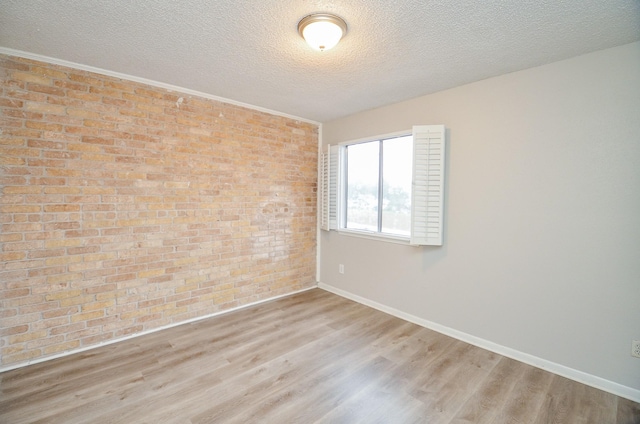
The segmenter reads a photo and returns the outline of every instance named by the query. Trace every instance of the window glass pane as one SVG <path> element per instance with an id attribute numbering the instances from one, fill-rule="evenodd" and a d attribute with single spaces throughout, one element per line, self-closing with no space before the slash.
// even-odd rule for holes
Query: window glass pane
<path id="1" fill-rule="evenodd" d="M 391 139 L 383 140 L 383 191 L 382 232 L 410 236 L 412 167 L 412 151 L 413 147 L 412 136 L 406 136 Z"/>
<path id="2" fill-rule="evenodd" d="M 347 146 L 347 189 L 346 228 L 363 230 L 378 231 L 378 189 L 379 167 L 379 141 L 351 145 Z"/>

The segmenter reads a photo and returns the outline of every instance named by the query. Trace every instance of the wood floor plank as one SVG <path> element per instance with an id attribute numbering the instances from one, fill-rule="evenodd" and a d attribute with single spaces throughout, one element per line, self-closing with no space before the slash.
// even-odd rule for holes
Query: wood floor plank
<path id="1" fill-rule="evenodd" d="M 616 422 L 617 407 L 616 396 L 585 385 L 575 386 L 574 382 L 560 376 L 553 376 L 552 383 L 547 393 L 545 401 L 541 407 L 536 420 L 535 424 L 557 423 L 595 424 L 605 422 Z"/>
<path id="2" fill-rule="evenodd" d="M 507 423 L 534 423 L 539 412 L 543 406 L 554 375 L 548 372 L 523 364 L 526 369 L 522 376 L 515 384 L 510 395 L 505 404 L 504 408 L 500 410 L 494 422 L 498 423 L 502 422 Z"/>
<path id="3" fill-rule="evenodd" d="M 488 377 L 482 382 L 480 386 L 464 404 L 451 421 L 451 424 L 486 424 L 493 423 L 498 412 L 503 409 L 506 402 L 509 398 L 513 388 L 517 381 L 521 379 L 526 369 L 523 364 L 509 358 L 502 357 Z"/>
<path id="4" fill-rule="evenodd" d="M 489 423 L 557 423 L 640 424 L 640 408 L 638 404 L 503 357 L 318 289 L 84 352 L 0 374 L 0 423 L 179 423 L 183 424 L 208 423 L 402 423 L 484 424 Z"/>
<path id="5" fill-rule="evenodd" d="M 286 381 L 289 384 L 280 384 L 268 392 L 259 394 L 261 397 L 251 399 L 242 411 L 242 416 L 235 416 L 239 411 L 232 411 L 234 418 L 240 421 L 253 419 L 268 412 L 275 414 L 278 409 L 282 407 L 282 399 L 294 399 L 324 381 L 330 380 L 335 376 L 343 375 L 366 353 L 362 350 L 384 330 L 390 331 L 389 322 L 400 326 L 402 321 L 386 316 L 376 321 L 364 319 L 358 321 L 354 321 L 350 327 L 346 327 L 334 336 L 328 338 L 330 344 L 322 349 L 316 349 L 312 354 L 313 363 L 307 366 L 299 379 Z M 230 417 L 223 417 L 215 413 L 207 418 L 219 420 L 232 418 Z M 296 352 L 292 352 L 295 356 L 287 355 L 288 360 L 296 362 Z M 201 417 L 196 417 L 193 422 L 207 422 Z"/>
<path id="6" fill-rule="evenodd" d="M 640 424 L 640 404 L 631 401 L 627 399 L 617 397 L 616 402 L 617 400 L 617 409 L 616 424 Z"/>
<path id="7" fill-rule="evenodd" d="M 227 344 L 225 340 L 218 340 L 221 344 L 220 349 L 214 344 L 211 348 L 211 355 L 223 360 L 212 367 L 208 364 L 206 373 L 199 371 L 196 366 L 203 361 L 197 361 L 200 355 L 175 367 L 169 378 L 163 368 L 155 369 L 150 373 L 145 373 L 145 380 L 151 384 L 154 390 L 162 389 L 162 397 L 172 398 L 188 397 L 194 400 L 209 397 L 215 397 L 216 401 L 223 398 L 224 392 L 235 393 L 228 388 L 243 387 L 235 381 L 239 379 L 247 385 L 246 376 L 255 373 L 263 377 L 267 374 L 263 371 L 266 364 L 272 359 L 280 357 L 282 353 L 287 351 L 294 345 L 301 346 L 314 341 L 332 332 L 318 320 L 317 327 L 311 325 L 307 326 L 303 332 L 295 328 L 273 332 L 265 331 L 258 340 L 262 342 L 257 350 L 253 344 L 248 346 L 241 343 Z M 124 404 L 122 409 L 130 409 L 123 413 L 123 418 L 132 417 L 144 411 L 148 414 L 160 414 L 165 417 L 171 414 L 171 402 L 164 402 L 159 400 L 150 405 L 138 405 L 131 408 Z M 201 403 L 207 407 L 211 406 L 211 400 Z M 286 339 L 288 343 L 282 343 L 282 339 Z M 140 397 L 145 393 L 139 393 Z"/>
<path id="8" fill-rule="evenodd" d="M 166 374 L 160 370 L 155 370 L 154 375 L 147 375 L 146 378 L 150 381 L 156 381 L 163 385 L 163 390 L 167 396 L 184 397 L 191 397 L 194 401 L 205 396 L 213 398 L 215 402 L 207 401 L 200 404 L 208 407 L 214 405 L 228 394 L 236 392 L 228 388 L 237 388 L 249 384 L 245 379 L 246 373 L 250 373 L 257 368 L 262 371 L 265 363 L 268 362 L 269 347 L 273 345 L 285 350 L 293 349 L 293 346 L 302 346 L 296 341 L 304 339 L 308 341 L 324 340 L 323 336 L 333 332 L 328 326 L 322 333 L 309 324 L 313 321 L 307 319 L 300 322 L 307 324 L 302 328 L 296 328 L 290 325 L 289 333 L 281 331 L 272 332 L 268 331 L 263 332 L 258 339 L 252 338 L 259 342 L 259 349 L 239 343 L 228 344 L 224 339 L 219 340 L 220 346 L 213 345 L 216 350 L 218 346 L 228 364 L 218 369 L 215 373 L 218 381 L 224 380 L 225 384 L 220 387 L 206 375 L 202 376 L 186 365 L 186 375 L 175 379 L 175 372 L 172 373 L 172 379 L 177 380 L 181 385 L 176 392 L 166 381 Z M 159 402 L 151 408 L 138 407 L 143 410 L 150 410 L 154 413 L 170 414 L 171 402 Z M 322 318 L 322 311 L 327 309 L 318 303 L 319 308 L 305 313 Z M 303 339 L 293 339 L 288 336 L 292 332 L 298 332 Z M 124 414 L 124 418 L 135 415 L 135 409 Z M 365 323 L 366 314 L 361 314 L 361 322 Z M 325 321 L 319 318 L 318 325 Z M 201 409 L 200 405 L 191 412 Z M 261 359 L 255 355 L 262 355 Z M 188 375 L 195 376 L 195 380 Z M 194 391 L 194 387 L 200 389 Z M 286 339 L 286 344 L 282 342 Z M 264 376 L 264 372 L 259 373 Z"/>
<path id="9" fill-rule="evenodd" d="M 462 342 L 457 342 L 455 348 L 440 357 L 430 368 L 430 372 L 425 375 L 426 379 L 418 389 L 412 391 L 413 396 L 423 401 L 425 405 L 423 413 L 427 418 L 427 422 L 434 423 L 449 423 L 476 390 L 487 377 L 499 361 L 500 357 L 493 353 Z"/>

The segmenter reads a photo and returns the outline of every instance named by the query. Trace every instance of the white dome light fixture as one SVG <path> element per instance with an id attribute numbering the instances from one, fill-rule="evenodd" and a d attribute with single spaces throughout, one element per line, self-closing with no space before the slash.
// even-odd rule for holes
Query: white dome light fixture
<path id="1" fill-rule="evenodd" d="M 346 33 L 347 29 L 346 22 L 339 17 L 331 14 L 323 13 L 319 13 L 304 17 L 298 24 L 298 31 L 300 34 L 313 49 L 321 51 L 328 50 L 334 47 Z"/>

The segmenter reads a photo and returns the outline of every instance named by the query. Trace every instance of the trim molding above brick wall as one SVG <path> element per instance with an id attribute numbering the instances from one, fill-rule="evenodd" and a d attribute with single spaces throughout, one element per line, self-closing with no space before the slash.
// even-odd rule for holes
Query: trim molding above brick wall
<path id="1" fill-rule="evenodd" d="M 46 63 L 53 64 L 103 75 L 165 89 L 185 94 L 204 98 L 263 112 L 273 115 L 280 116 L 316 125 L 322 124 L 316 121 L 257 106 L 218 96 L 190 89 L 135 76 L 107 70 L 77 63 L 14 49 L 4 47 L 0 47 L 0 55 L 4 55 L 24 58 Z"/>

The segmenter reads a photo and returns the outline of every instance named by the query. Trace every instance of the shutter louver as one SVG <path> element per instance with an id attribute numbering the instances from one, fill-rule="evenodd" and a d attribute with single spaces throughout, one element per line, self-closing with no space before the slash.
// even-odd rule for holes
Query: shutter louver
<path id="1" fill-rule="evenodd" d="M 321 229 L 328 231 L 329 229 L 329 177 L 329 154 L 323 152 L 321 156 L 321 161 L 320 168 L 321 172 L 320 176 L 321 192 Z"/>
<path id="2" fill-rule="evenodd" d="M 321 165 L 321 229 L 328 231 L 333 230 L 338 228 L 338 207 L 337 203 L 338 181 L 338 146 L 329 146 L 327 148 L 327 152 L 322 154 Z"/>
<path id="3" fill-rule="evenodd" d="M 328 200 L 329 206 L 329 229 L 334 230 L 338 229 L 338 203 L 339 181 L 339 146 L 329 146 L 329 196 Z"/>
<path id="4" fill-rule="evenodd" d="M 415 245 L 435 245 L 439 246 L 443 244 L 443 227 L 445 147 L 445 127 L 441 124 L 431 126 L 413 126 L 414 151 L 413 157 L 412 211 L 411 216 L 411 235 L 410 244 Z"/>

